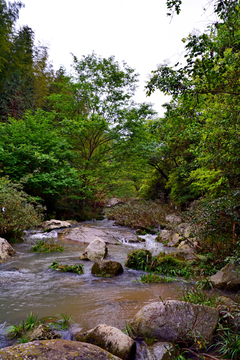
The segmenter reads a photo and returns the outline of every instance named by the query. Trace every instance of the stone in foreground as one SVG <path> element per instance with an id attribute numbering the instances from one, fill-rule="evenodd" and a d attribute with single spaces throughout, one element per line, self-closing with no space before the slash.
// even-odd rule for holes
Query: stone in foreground
<path id="1" fill-rule="evenodd" d="M 136 351 L 136 344 L 134 340 L 125 334 L 117 328 L 103 324 L 101 324 L 92 329 L 86 332 L 81 332 L 75 335 L 76 340 L 85 342 L 93 344 L 98 346 L 119 357 L 124 360 L 129 360 L 133 359 Z"/>
<path id="2" fill-rule="evenodd" d="M 0 350 L 0 360 L 58 360 L 99 360 L 122 360 L 118 357 L 113 355 L 97 346 L 90 344 L 73 341 L 65 340 L 44 340 L 42 341 L 36 341 L 27 343 L 4 348 Z"/>
<path id="3" fill-rule="evenodd" d="M 96 237 L 94 241 L 93 241 L 89 244 L 81 255 L 80 258 L 80 260 L 89 260 L 94 261 L 103 260 L 107 254 L 107 248 L 106 244 L 101 238 L 97 237 Z"/>
<path id="4" fill-rule="evenodd" d="M 9 258 L 15 254 L 16 252 L 8 242 L 6 239 L 2 238 L 0 238 L 0 262 Z"/>
<path id="5" fill-rule="evenodd" d="M 121 264 L 121 263 L 115 261 L 105 260 L 106 261 L 101 261 L 95 262 L 91 269 L 91 273 L 94 275 L 102 277 L 110 277 L 119 275 L 123 273 L 123 268 Z"/>
<path id="6" fill-rule="evenodd" d="M 209 342 L 211 341 L 217 325 L 219 317 L 219 312 L 217 309 L 206 306 L 192 304 L 188 302 L 173 300 L 162 302 L 157 302 L 151 303 L 143 307 L 135 316 L 129 325 L 133 330 L 135 335 L 150 339 L 155 338 L 160 341 L 174 341 L 186 339 L 188 341 L 193 342 L 196 340 Z"/>

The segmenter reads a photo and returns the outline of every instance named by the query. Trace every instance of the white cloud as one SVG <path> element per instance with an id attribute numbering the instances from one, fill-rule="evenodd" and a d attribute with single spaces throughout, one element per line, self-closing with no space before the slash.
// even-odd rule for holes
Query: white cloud
<path id="1" fill-rule="evenodd" d="M 167 9 L 164 0 L 108 0 L 71 0 L 65 1 L 57 0 L 23 0 L 25 8 L 20 10 L 20 18 L 18 24 L 27 25 L 34 30 L 36 41 L 40 41 L 49 46 L 49 53 L 55 69 L 63 65 L 69 70 L 72 62 L 71 52 L 79 58 L 90 53 L 94 50 L 97 54 L 106 57 L 114 54 L 117 61 L 125 61 L 140 74 L 140 88 L 137 95 L 137 101 L 150 101 L 155 103 L 155 108 L 161 115 L 163 111 L 161 105 L 168 99 L 158 92 L 147 99 L 144 92 L 144 84 L 152 70 L 156 69 L 157 65 L 167 59 L 173 63 L 182 59 L 183 47 L 181 39 L 189 34 L 194 28 L 198 28 L 202 31 L 209 22 L 208 15 L 202 9 L 208 0 L 183 0 L 182 12 L 179 16 L 175 15 L 172 20 L 166 16 Z"/>

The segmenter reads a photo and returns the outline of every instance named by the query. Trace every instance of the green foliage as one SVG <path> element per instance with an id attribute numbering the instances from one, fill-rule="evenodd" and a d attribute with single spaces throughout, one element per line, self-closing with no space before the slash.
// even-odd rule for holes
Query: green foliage
<path id="1" fill-rule="evenodd" d="M 126 267 L 152 272 L 172 277 L 181 276 L 187 278 L 191 275 L 194 275 L 190 264 L 183 261 L 177 259 L 172 256 L 162 253 L 156 256 L 152 256 L 152 253 L 148 250 L 142 249 L 137 250 L 133 250 L 128 256 L 125 265 Z M 155 275 L 151 274 L 153 275 L 149 275 L 149 278 L 155 277 Z"/>
<path id="2" fill-rule="evenodd" d="M 54 125 L 55 114 L 49 113 L 39 110 L 35 114 L 27 113 L 22 120 L 18 120 L 11 119 L 10 123 L 0 123 L 0 147 L 1 169 L 2 173 L 8 176 L 16 182 L 24 181 L 24 190 L 29 194 L 43 199 L 48 208 L 49 213 L 53 209 L 56 203 L 56 197 L 71 188 L 73 193 L 82 185 L 78 178 L 77 172 L 70 163 L 72 157 L 69 144 L 66 139 L 61 138 L 60 134 Z"/>
<path id="3" fill-rule="evenodd" d="M 25 322 L 24 320 L 17 326 L 13 325 L 8 327 L 7 332 L 8 335 L 11 339 L 16 338 L 21 338 L 27 331 L 31 330 L 36 326 L 38 322 L 37 321 L 38 316 L 33 315 L 33 314 L 31 311 L 29 318 L 27 315 L 27 319 Z"/>
<path id="4" fill-rule="evenodd" d="M 161 223 L 165 221 L 165 217 L 169 210 L 168 206 L 162 202 L 145 201 L 143 200 L 135 201 L 133 200 L 117 206 L 105 210 L 105 214 L 108 219 L 115 220 L 116 224 L 127 226 L 134 228 L 138 228 L 149 229 L 157 226 Z"/>
<path id="5" fill-rule="evenodd" d="M 148 265 L 150 270 L 160 274 L 163 274 L 167 276 L 181 276 L 185 278 L 189 278 L 192 273 L 192 269 L 190 264 L 183 261 L 177 259 L 170 255 L 164 255 L 160 254 L 160 255 L 155 256 L 152 258 L 152 262 Z"/>
<path id="6" fill-rule="evenodd" d="M 239 45 L 240 39 L 238 31 L 240 20 L 239 2 L 235 0 L 225 1 L 215 1 L 215 11 L 221 20 L 209 27 L 205 33 L 200 35 L 192 34 L 184 39 L 186 52 L 184 66 L 178 63 L 172 66 L 166 64 L 160 65 L 158 69 L 152 72 L 152 76 L 146 87 L 148 94 L 158 90 L 172 96 L 172 101 L 165 105 L 166 110 L 164 118 L 151 125 L 156 134 L 155 138 L 159 145 L 152 154 L 153 159 L 151 163 L 166 183 L 165 187 L 169 189 L 172 199 L 184 204 L 203 195 L 209 198 L 218 198 L 229 192 L 234 192 L 238 186 L 240 170 L 238 161 L 239 147 L 239 74 Z M 168 9 L 174 9 L 179 13 L 181 1 L 167 1 Z"/>
<path id="7" fill-rule="evenodd" d="M 60 319 L 59 321 L 60 325 L 63 330 L 67 330 L 69 328 L 72 321 L 71 316 L 68 316 L 67 313 L 65 314 L 60 313 L 57 315 L 62 317 L 61 321 Z"/>
<path id="8" fill-rule="evenodd" d="M 58 264 L 60 263 L 56 260 L 54 260 L 54 261 L 50 266 L 50 268 L 58 271 L 65 272 L 71 272 L 79 274 L 79 275 L 84 273 L 84 268 L 82 264 L 69 265 L 65 264 L 66 265 Z"/>
<path id="9" fill-rule="evenodd" d="M 38 321 L 38 316 L 33 315 L 31 311 L 29 318 L 27 315 L 27 319 L 26 321 L 22 320 L 22 321 L 18 326 L 16 325 L 9 325 L 7 329 L 7 336 L 11 339 L 17 339 L 19 344 L 20 343 L 25 343 L 29 342 L 28 333 L 31 330 L 35 327 L 39 325 L 43 325 L 46 332 L 53 330 L 67 330 L 69 327 L 71 323 L 71 317 L 66 314 L 59 314 L 57 315 L 58 317 L 51 317 L 43 318 Z M 59 317 L 60 315 L 61 319 L 57 318 Z"/>
<path id="10" fill-rule="evenodd" d="M 152 260 L 152 254 L 149 250 L 141 249 L 139 250 L 134 250 L 129 254 L 128 255 L 125 265 L 127 267 L 135 269 L 143 270 L 147 271 L 149 262 Z"/>
<path id="11" fill-rule="evenodd" d="M 224 196 L 209 200 L 210 199 L 203 199 L 199 200 L 193 210 L 189 213 L 193 227 L 195 228 L 195 234 L 199 240 L 200 245 L 203 253 L 214 253 L 217 260 L 230 256 L 235 248 L 235 256 L 238 257 L 239 250 L 238 249 L 237 241 L 240 230 L 240 214 L 239 210 L 240 206 L 240 199 L 239 190 L 237 189 L 227 193 Z"/>
<path id="12" fill-rule="evenodd" d="M 2 177 L 0 180 L 0 235 L 9 239 L 13 238 L 18 239 L 22 237 L 23 231 L 39 224 L 42 220 L 42 213 L 44 209 L 36 203 L 35 199 L 26 194 L 22 189 L 24 187 L 20 184 L 16 184 L 12 182 L 7 178 Z"/>
<path id="13" fill-rule="evenodd" d="M 216 345 L 218 347 L 218 351 L 221 356 L 224 356 L 224 358 L 232 359 L 238 359 L 240 355 L 240 334 L 235 332 L 234 330 L 227 328 L 228 329 L 221 328 L 223 329 L 218 329 L 219 333 Z"/>
<path id="14" fill-rule="evenodd" d="M 64 250 L 64 246 L 60 244 L 56 243 L 55 244 L 52 240 L 50 243 L 48 243 L 43 240 L 38 240 L 36 244 L 31 247 L 31 251 L 34 252 L 63 252 Z"/>
<path id="15" fill-rule="evenodd" d="M 217 295 L 208 295 L 204 290 L 203 292 L 202 285 L 201 287 L 198 283 L 198 286 L 194 287 L 193 288 L 189 290 L 186 288 L 183 295 L 181 299 L 184 301 L 189 302 L 195 304 L 204 305 L 212 307 L 216 307 L 218 304 Z"/>
<path id="16" fill-rule="evenodd" d="M 177 281 L 177 279 L 172 277 L 162 277 L 157 275 L 153 273 L 149 273 L 151 274 L 143 275 L 141 276 L 141 280 L 139 280 L 143 283 L 167 283 L 175 281 Z"/>

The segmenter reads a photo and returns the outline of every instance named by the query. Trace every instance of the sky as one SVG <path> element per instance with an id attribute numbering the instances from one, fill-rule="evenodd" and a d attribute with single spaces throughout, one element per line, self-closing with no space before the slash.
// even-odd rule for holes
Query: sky
<path id="1" fill-rule="evenodd" d="M 164 112 L 163 104 L 171 99 L 165 96 L 158 91 L 150 97 L 146 97 L 144 87 L 152 71 L 156 69 L 158 65 L 168 61 L 172 64 L 184 60 L 184 46 L 181 39 L 197 29 L 202 32 L 215 18 L 212 8 L 207 5 L 210 0 L 183 0 L 181 14 L 172 18 L 166 16 L 167 11 L 165 0 L 67 0 L 21 0 L 26 6 L 20 10 L 18 26 L 27 25 L 35 32 L 35 45 L 39 42 L 49 47 L 49 57 L 56 71 L 62 64 L 70 73 L 73 53 L 79 60 L 82 55 L 87 55 L 93 52 L 103 57 L 115 56 L 115 60 L 119 62 L 124 61 L 139 73 L 139 87 L 135 100 L 139 102 L 150 102 L 154 104 L 154 108 L 161 117 Z"/>

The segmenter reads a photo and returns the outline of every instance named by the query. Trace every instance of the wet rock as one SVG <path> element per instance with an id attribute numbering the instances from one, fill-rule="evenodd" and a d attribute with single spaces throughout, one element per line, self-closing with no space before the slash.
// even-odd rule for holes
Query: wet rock
<path id="1" fill-rule="evenodd" d="M 170 247 L 174 247 L 181 241 L 182 237 L 177 233 L 175 233 L 171 230 L 162 230 L 158 236 L 157 239 L 158 242 L 162 243 L 167 246 Z"/>
<path id="2" fill-rule="evenodd" d="M 178 250 L 182 251 L 193 252 L 196 246 L 197 246 L 197 242 L 191 242 L 187 239 L 188 240 L 181 241 L 179 245 L 177 247 Z"/>
<path id="3" fill-rule="evenodd" d="M 222 288 L 238 288 L 240 285 L 240 266 L 229 263 L 214 275 L 212 275 L 210 279 L 212 283 L 215 287 Z"/>
<path id="4" fill-rule="evenodd" d="M 61 337 L 61 336 L 57 331 L 53 330 L 48 326 L 42 324 L 35 327 L 31 330 L 26 333 L 26 338 L 30 339 L 28 340 L 30 341 L 41 340 L 60 339 Z"/>
<path id="5" fill-rule="evenodd" d="M 129 325 L 134 331 L 135 335 L 147 338 L 155 338 L 160 341 L 174 341 L 186 339 L 188 341 L 193 342 L 197 339 L 209 342 L 211 341 L 217 325 L 219 317 L 219 310 L 207 306 L 195 305 L 187 302 L 174 300 L 170 300 L 165 302 L 157 302 L 151 303 L 143 307 L 135 316 Z"/>
<path id="6" fill-rule="evenodd" d="M 198 257 L 191 251 L 180 251 L 178 252 L 177 252 L 171 255 L 173 256 L 173 257 L 182 261 L 199 261 Z"/>
<path id="7" fill-rule="evenodd" d="M 101 324 L 92 329 L 86 332 L 81 332 L 76 334 L 75 337 L 76 340 L 93 344 L 98 346 L 119 357 L 124 360 L 129 360 L 133 359 L 136 351 L 136 344 L 134 340 L 125 334 L 120 330 L 114 327 L 103 324 Z"/>
<path id="8" fill-rule="evenodd" d="M 62 359 L 71 360 L 115 360 L 120 360 L 120 358 L 111 354 L 105 350 L 97 346 L 91 344 L 73 341 L 65 340 L 44 340 L 40 341 L 36 341 L 27 343 L 4 348 L 0 350 L 0 359 L 3 360 L 34 360 L 64 360 Z"/>
<path id="9" fill-rule="evenodd" d="M 169 247 L 176 247 L 180 242 L 183 239 L 182 236 L 177 233 L 173 233 L 171 237 L 169 242 L 166 245 Z"/>
<path id="10" fill-rule="evenodd" d="M 172 344 L 171 344 L 167 342 L 158 342 L 150 346 L 148 346 L 148 350 L 150 355 L 150 359 L 157 360 L 170 360 L 175 358 L 175 353 L 171 352 L 169 354 L 169 350 L 172 349 Z M 177 355 L 176 353 L 176 357 L 177 359 Z"/>
<path id="11" fill-rule="evenodd" d="M 121 263 L 115 261 L 105 260 L 107 261 L 103 261 L 95 262 L 91 269 L 91 272 L 93 275 L 105 277 L 110 277 L 118 275 L 122 273 L 123 273 L 123 268 L 121 264 Z"/>
<path id="12" fill-rule="evenodd" d="M 217 299 L 219 300 L 221 304 L 218 307 L 218 308 L 222 313 L 226 312 L 229 313 L 230 310 L 231 312 L 231 325 L 233 325 L 238 332 L 240 329 L 240 304 L 238 303 L 237 303 L 229 297 L 225 296 L 221 296 Z"/>
<path id="13" fill-rule="evenodd" d="M 41 225 L 41 226 L 44 230 L 48 231 L 61 228 L 67 228 L 71 226 L 71 224 L 70 223 L 66 221 L 63 221 L 52 219 L 51 220 L 43 222 Z"/>
<path id="14" fill-rule="evenodd" d="M 172 236 L 173 232 L 170 230 L 162 230 L 158 236 L 157 236 L 156 240 L 161 243 L 168 243 L 170 240 Z"/>
<path id="15" fill-rule="evenodd" d="M 192 228 L 190 224 L 188 223 L 183 223 L 179 224 L 176 228 L 177 233 L 178 233 L 182 236 L 186 238 L 188 238 L 190 235 L 192 231 Z"/>
<path id="16" fill-rule="evenodd" d="M 6 239 L 2 238 L 0 238 L 0 262 L 9 258 L 15 254 L 16 252 L 12 247 L 7 241 Z"/>
<path id="17" fill-rule="evenodd" d="M 107 248 L 106 244 L 101 238 L 97 237 L 87 246 L 87 247 L 82 254 L 79 259 L 82 260 L 89 260 L 94 261 L 103 260 L 107 254 Z"/>
<path id="18" fill-rule="evenodd" d="M 223 305 L 223 306 L 230 308 L 236 307 L 237 305 L 237 303 L 229 297 L 225 296 L 219 296 L 218 299 Z"/>

